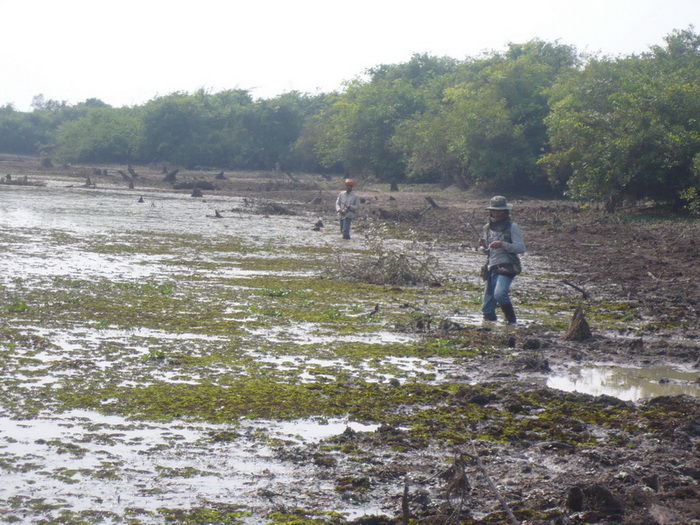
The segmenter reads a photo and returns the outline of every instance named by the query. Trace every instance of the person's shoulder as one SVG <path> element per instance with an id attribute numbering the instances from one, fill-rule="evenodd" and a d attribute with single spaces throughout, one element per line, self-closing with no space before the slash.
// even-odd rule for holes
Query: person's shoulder
<path id="1" fill-rule="evenodd" d="M 510 230 L 513 231 L 520 232 L 518 233 L 522 234 L 522 229 L 517 223 L 513 222 L 512 222 L 510 226 Z"/>

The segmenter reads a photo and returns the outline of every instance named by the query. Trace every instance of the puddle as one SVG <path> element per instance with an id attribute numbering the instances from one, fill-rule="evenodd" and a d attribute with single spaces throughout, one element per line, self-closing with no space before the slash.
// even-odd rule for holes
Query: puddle
<path id="1" fill-rule="evenodd" d="M 64 415 L 20 421 L 0 417 L 0 456 L 5 464 L 18 467 L 3 471 L 3 482 L 0 488 L 0 502 L 16 497 L 32 497 L 74 512 L 94 508 L 94 498 L 99 498 L 101 510 L 122 514 L 132 507 L 155 513 L 159 507 L 195 508 L 203 500 L 254 506 L 258 503 L 256 493 L 263 490 L 282 493 L 276 487 L 300 485 L 333 494 L 333 489 L 315 475 L 313 466 L 303 466 L 279 459 L 272 448 L 266 444 L 269 438 L 282 440 L 290 445 L 312 443 L 343 433 L 348 427 L 355 431 L 374 431 L 378 427 L 339 419 L 324 421 L 300 420 L 287 422 L 245 421 L 237 426 L 178 423 L 161 424 L 140 422 L 136 424 L 116 416 L 104 416 L 86 411 L 74 411 Z M 330 503 L 336 511 L 356 515 L 368 511 L 337 501 Z M 312 505 L 303 499 L 313 491 L 296 491 L 296 504 Z M 227 434 L 231 437 L 221 440 L 214 436 Z"/>
<path id="2" fill-rule="evenodd" d="M 627 401 L 636 401 L 662 396 L 683 394 L 700 398 L 700 374 L 696 371 L 679 369 L 667 366 L 639 367 L 622 367 L 602 364 L 587 366 L 571 366 L 565 373 L 546 378 L 546 386 L 560 390 L 588 394 L 596 396 L 607 395 Z"/>
<path id="3" fill-rule="evenodd" d="M 11 256 L 14 277 L 77 276 L 86 279 L 108 276 L 114 281 L 176 276 L 181 270 L 178 254 L 161 254 L 157 255 L 121 253 L 117 255 L 91 253 L 90 246 L 104 237 L 111 243 L 130 245 L 142 230 L 150 233 L 199 235 L 223 240 L 245 238 L 247 249 L 262 251 L 257 254 L 263 256 L 271 245 L 278 249 L 298 241 L 300 230 L 309 230 L 308 217 L 287 216 L 280 222 L 279 218 L 225 211 L 244 208 L 242 198 L 212 195 L 203 200 L 176 193 L 143 193 L 147 202 L 138 203 L 139 191 L 111 190 L 82 190 L 78 188 L 52 186 L 41 188 L 3 188 L 3 198 L 0 202 L 0 227 L 24 242 L 3 243 L 5 257 Z M 243 270 L 234 266 L 220 265 L 218 277 L 232 277 L 266 275 L 267 271 Z M 196 257 L 203 264 L 220 262 L 220 254 L 197 253 Z M 325 235 L 304 236 L 305 245 L 324 245 L 327 239 Z M 222 210 L 225 219 L 216 220 L 211 218 L 215 210 Z M 72 239 L 68 246 L 56 241 L 56 235 Z"/>
<path id="4" fill-rule="evenodd" d="M 374 359 L 366 359 L 352 364 L 342 359 L 331 359 L 309 358 L 302 356 L 281 356 L 269 357 L 261 356 L 256 359 L 262 363 L 273 365 L 275 370 L 282 372 L 287 371 L 295 371 L 299 380 L 303 382 L 311 382 L 318 381 L 321 376 L 332 381 L 337 380 L 336 375 L 339 370 L 351 373 L 361 371 L 363 372 L 363 379 L 369 383 L 386 383 L 399 378 L 400 371 L 400 381 L 418 380 L 434 384 L 443 379 L 445 374 L 438 375 L 434 365 L 431 361 L 419 358 L 397 357 L 388 356 L 379 363 Z M 455 368 L 454 362 L 450 361 L 451 365 L 450 370 Z"/>
<path id="5" fill-rule="evenodd" d="M 23 399 L 32 399 L 36 389 L 81 380 L 107 384 L 118 376 L 122 389 L 159 383 L 212 384 L 255 367 L 259 373 L 284 374 L 299 381 L 337 381 L 339 377 L 360 377 L 367 382 L 411 381 L 435 384 L 461 374 L 460 360 L 433 356 L 420 357 L 394 356 L 380 350 L 374 358 L 354 358 L 333 352 L 334 343 L 385 346 L 415 343 L 419 336 L 394 332 L 376 317 L 349 333 L 335 333 L 318 322 L 290 322 L 255 314 L 255 301 L 275 306 L 274 300 L 243 291 L 227 302 L 217 296 L 240 286 L 226 281 L 235 278 L 264 276 L 272 272 L 264 267 L 252 269 L 239 263 L 246 258 L 305 257 L 309 247 L 326 247 L 340 239 L 333 228 L 309 235 L 309 217 L 265 217 L 232 210 L 244 207 L 237 197 L 208 196 L 204 201 L 173 193 L 144 193 L 146 203 L 138 204 L 139 191 L 69 189 L 54 183 L 42 188 L 2 188 L 0 203 L 0 244 L 7 264 L 0 285 L 21 298 L 37 286 L 48 286 L 55 277 L 61 303 L 67 308 L 82 296 L 59 278 L 87 287 L 95 282 L 93 294 L 102 293 L 99 283 L 168 283 L 181 279 L 173 294 L 194 312 L 192 316 L 174 315 L 185 323 L 151 329 L 134 321 L 106 324 L 99 317 L 46 319 L 46 326 L 30 320 L 16 330 L 41 339 L 34 344 L 30 337 L 5 347 L 0 376 L 8 406 L 0 406 L 0 459 L 3 480 L 0 486 L 0 508 L 8 508 L 14 499 L 43 501 L 54 518 L 61 512 L 101 509 L 124 517 L 133 508 L 154 514 L 137 517 L 142 523 L 157 522 L 157 508 L 194 508 L 209 502 L 234 503 L 258 510 L 276 504 L 300 508 L 317 506 L 343 513 L 350 519 L 383 512 L 376 505 L 342 500 L 329 476 L 313 464 L 292 462 L 279 448 L 305 447 L 344 432 L 349 425 L 355 431 L 373 432 L 377 428 L 343 420 L 243 421 L 221 426 L 177 421 L 169 423 L 139 422 L 79 410 L 17 421 Z M 542 381 L 552 388 L 634 400 L 666 394 L 700 395 L 697 372 L 658 368 L 635 369 L 600 366 L 576 368 Z M 475 252 L 443 252 L 440 265 L 471 284 L 479 284 L 477 272 L 464 272 L 464 265 L 477 266 L 482 257 Z M 479 309 L 462 296 L 439 306 L 454 314 L 456 304 L 462 312 L 452 320 L 465 325 L 481 325 Z M 210 335 L 194 315 L 198 311 L 230 321 L 231 334 Z M 242 252 L 218 252 L 218 243 L 244 246 Z M 529 276 L 539 270 L 537 258 L 527 258 Z M 225 219 L 211 220 L 214 209 L 220 210 Z M 208 242 L 170 242 L 184 237 Z M 363 315 L 348 307 L 347 318 Z M 177 366 L 183 356 L 190 359 L 188 366 Z M 290 275 L 286 271 L 274 270 L 276 275 Z M 282 494 L 270 502 L 269 495 Z M 293 275 L 307 275 L 303 269 Z"/>

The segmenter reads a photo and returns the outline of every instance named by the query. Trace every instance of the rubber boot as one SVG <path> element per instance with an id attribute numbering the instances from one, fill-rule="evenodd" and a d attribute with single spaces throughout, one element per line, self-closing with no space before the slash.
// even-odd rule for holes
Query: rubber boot
<path id="1" fill-rule="evenodd" d="M 504 304 L 500 306 L 504 314 L 507 324 L 512 325 L 516 325 L 517 321 L 516 315 L 512 303 L 507 303 L 509 304 Z"/>

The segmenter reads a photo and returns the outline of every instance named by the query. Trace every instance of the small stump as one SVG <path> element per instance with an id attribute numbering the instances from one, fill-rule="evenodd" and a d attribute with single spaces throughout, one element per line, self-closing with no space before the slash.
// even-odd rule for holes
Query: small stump
<path id="1" fill-rule="evenodd" d="M 583 313 L 582 307 L 577 307 L 574 313 L 573 317 L 567 330 L 564 335 L 564 339 L 569 340 L 583 341 L 592 337 L 592 333 Z"/>

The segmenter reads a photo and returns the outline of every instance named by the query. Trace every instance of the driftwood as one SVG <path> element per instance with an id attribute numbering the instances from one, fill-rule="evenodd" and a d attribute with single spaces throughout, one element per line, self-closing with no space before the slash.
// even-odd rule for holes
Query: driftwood
<path id="1" fill-rule="evenodd" d="M 424 199 L 430 204 L 432 208 L 439 208 L 440 206 L 434 201 L 432 197 L 428 196 Z"/>
<path id="2" fill-rule="evenodd" d="M 515 525 L 519 524 L 518 520 L 517 520 L 504 497 L 502 496 L 494 482 L 492 481 L 483 465 L 479 456 L 476 454 L 472 456 L 468 456 L 477 466 L 479 470 L 499 501 L 509 518 L 511 523 Z"/>
<path id="3" fill-rule="evenodd" d="M 319 195 L 313 199 L 310 203 L 311 204 L 318 205 L 323 204 L 323 198 L 322 194 L 323 194 L 322 190 L 319 190 Z"/>
<path id="4" fill-rule="evenodd" d="M 426 208 L 419 213 L 421 216 L 428 211 L 432 209 L 439 208 L 440 206 L 434 201 L 432 197 L 429 196 L 424 198 L 427 200 L 430 205 L 430 206 Z"/>
<path id="5" fill-rule="evenodd" d="M 585 299 L 589 298 L 589 295 L 587 291 L 582 287 L 580 287 L 566 280 L 562 280 L 563 283 L 569 286 L 582 293 L 583 298 Z"/>
<path id="6" fill-rule="evenodd" d="M 454 495 L 459 496 L 462 503 L 471 490 L 471 486 L 466 474 L 466 464 L 462 455 L 458 455 L 455 459 L 453 466 L 448 472 L 451 474 L 451 478 L 448 483 L 445 492 L 446 499 L 450 501 Z M 461 504 L 459 510 L 461 513 Z"/>
<path id="7" fill-rule="evenodd" d="M 259 212 L 265 215 L 286 215 L 293 216 L 297 214 L 293 211 L 288 209 L 283 206 L 273 202 L 268 202 L 259 206 Z"/>
<path id="8" fill-rule="evenodd" d="M 581 307 L 577 307 L 574 313 L 573 317 L 567 330 L 564 335 L 564 339 L 569 340 L 582 341 L 591 338 L 592 334 Z"/>
<path id="9" fill-rule="evenodd" d="M 402 496 L 402 521 L 403 525 L 409 525 L 410 521 L 409 495 L 409 486 L 408 479 L 405 480 L 403 495 Z"/>
<path id="10" fill-rule="evenodd" d="M 289 172 L 285 171 L 284 173 L 291 181 L 295 183 L 299 183 L 300 181 L 296 178 Z"/>

